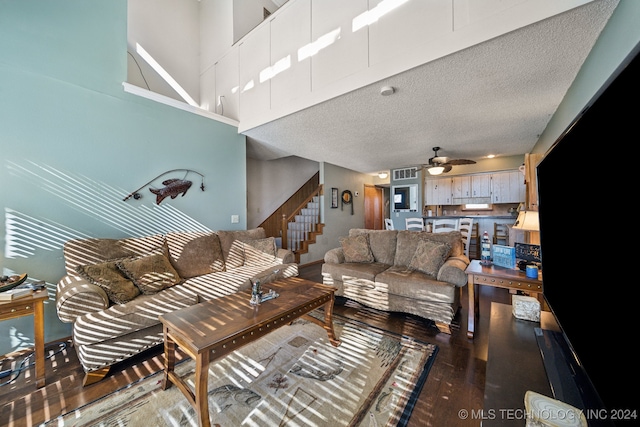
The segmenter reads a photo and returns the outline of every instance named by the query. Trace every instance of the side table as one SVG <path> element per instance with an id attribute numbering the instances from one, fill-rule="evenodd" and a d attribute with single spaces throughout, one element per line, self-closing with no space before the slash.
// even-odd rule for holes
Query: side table
<path id="1" fill-rule="evenodd" d="M 489 266 L 485 266 L 481 265 L 479 260 L 472 260 L 466 270 L 468 277 L 468 295 L 469 299 L 468 326 L 467 337 L 473 340 L 475 328 L 475 319 L 479 314 L 479 296 L 476 290 L 477 286 L 482 285 L 523 291 L 531 294 L 539 300 L 542 308 L 544 306 L 542 273 L 540 271 L 537 278 L 527 278 L 525 272 L 517 269 L 511 269 L 493 265 Z"/>
<path id="2" fill-rule="evenodd" d="M 44 301 L 48 299 L 48 291 L 44 289 L 25 296 L 9 301 L 0 301 L 0 321 L 16 318 L 33 314 L 34 318 L 35 356 L 35 369 L 36 387 L 40 388 L 45 385 L 44 330 Z"/>

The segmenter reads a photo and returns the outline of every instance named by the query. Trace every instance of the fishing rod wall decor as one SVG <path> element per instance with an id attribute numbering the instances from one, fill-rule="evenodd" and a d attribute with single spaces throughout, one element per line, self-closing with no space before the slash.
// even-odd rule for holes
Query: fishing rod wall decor
<path id="1" fill-rule="evenodd" d="M 148 186 L 151 193 L 156 195 L 156 204 L 158 205 L 167 197 L 174 199 L 181 194 L 184 196 L 192 185 L 192 181 L 186 179 L 189 173 L 195 173 L 201 177 L 201 183 L 200 188 L 203 192 L 205 190 L 204 181 L 204 175 L 196 171 L 189 169 L 174 169 L 165 172 L 159 175 L 126 196 L 122 201 L 126 201 L 131 198 L 138 200 L 142 198 L 142 194 L 139 193 L 144 187 Z M 169 173 L 185 171 L 185 175 L 181 178 L 173 178 L 162 181 L 163 188 L 154 188 L 151 184 L 158 179 Z"/>

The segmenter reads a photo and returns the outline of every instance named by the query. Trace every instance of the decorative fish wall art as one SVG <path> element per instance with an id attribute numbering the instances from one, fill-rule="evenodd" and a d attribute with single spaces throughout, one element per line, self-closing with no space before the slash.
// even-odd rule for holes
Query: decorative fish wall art
<path id="1" fill-rule="evenodd" d="M 152 194 L 156 195 L 156 204 L 159 205 L 165 198 L 169 197 L 174 199 L 181 194 L 183 198 L 192 185 L 192 181 L 186 179 L 189 173 L 194 173 L 198 175 L 203 179 L 199 188 L 203 191 L 205 190 L 204 183 L 204 175 L 191 169 L 175 169 L 173 170 L 167 171 L 159 175 L 125 197 L 122 201 L 126 201 L 132 197 L 136 200 L 143 198 L 140 192 L 144 187 L 149 186 L 156 180 L 170 173 L 184 171 L 185 175 L 181 178 L 173 178 L 162 181 L 163 188 L 156 188 L 150 187 L 149 189 Z"/>
<path id="2" fill-rule="evenodd" d="M 183 197 L 191 186 L 192 182 L 187 180 L 179 179 L 170 179 L 162 182 L 165 187 L 159 189 L 149 188 L 150 192 L 156 195 L 156 204 L 160 204 L 166 197 L 170 197 L 174 200 L 181 192 Z"/>

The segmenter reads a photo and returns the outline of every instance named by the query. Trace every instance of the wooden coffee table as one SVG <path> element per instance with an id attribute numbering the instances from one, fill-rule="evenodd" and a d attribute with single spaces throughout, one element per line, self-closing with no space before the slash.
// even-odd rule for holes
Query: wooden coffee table
<path id="1" fill-rule="evenodd" d="M 335 288 L 296 277 L 281 280 L 262 286 L 265 292 L 273 288 L 280 296 L 256 306 L 250 305 L 251 290 L 245 291 L 201 303 L 159 316 L 164 332 L 164 342 L 165 364 L 162 388 L 167 390 L 173 383 L 179 388 L 196 411 L 201 426 L 210 426 L 208 403 L 208 368 L 211 361 L 222 357 L 282 326 L 286 325 L 301 317 L 323 326 L 332 345 L 337 346 L 341 343 L 335 336 L 332 320 Z M 176 344 L 196 362 L 195 381 L 195 391 L 181 378 L 174 371 L 176 359 L 175 354 Z M 312 311 L 324 305 L 324 322 L 308 315 Z"/>

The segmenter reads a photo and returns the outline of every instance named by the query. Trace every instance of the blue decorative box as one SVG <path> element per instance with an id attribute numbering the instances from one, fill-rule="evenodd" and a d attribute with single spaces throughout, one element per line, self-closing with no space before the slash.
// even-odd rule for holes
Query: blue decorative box
<path id="1" fill-rule="evenodd" d="M 494 244 L 493 247 L 493 264 L 499 266 L 512 269 L 516 269 L 516 254 L 515 247 L 506 246 Z"/>

